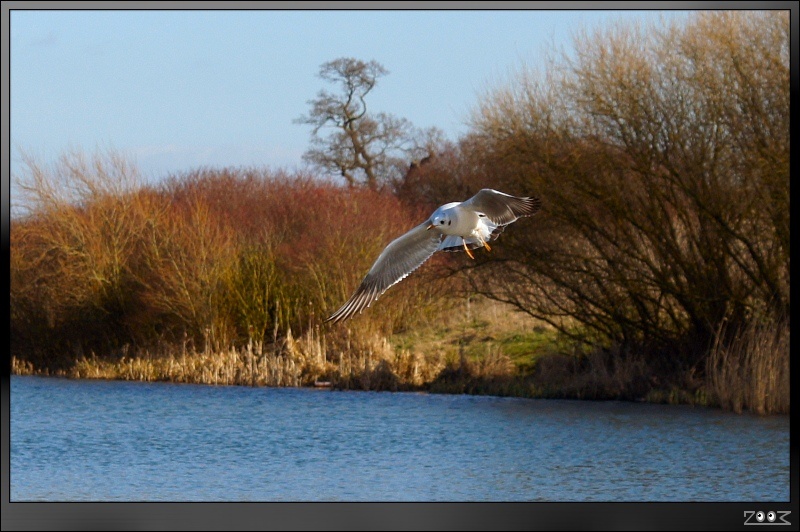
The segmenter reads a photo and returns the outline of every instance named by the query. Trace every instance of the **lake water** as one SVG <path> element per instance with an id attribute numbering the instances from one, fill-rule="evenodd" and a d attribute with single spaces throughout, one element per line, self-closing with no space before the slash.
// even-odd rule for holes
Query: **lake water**
<path id="1" fill-rule="evenodd" d="M 234 387 L 73 380 L 11 376 L 10 501 L 615 501 L 714 501 L 777 502 L 789 500 L 789 416 L 761 417 L 690 407 L 612 402 L 541 400 L 453 395 Z"/>

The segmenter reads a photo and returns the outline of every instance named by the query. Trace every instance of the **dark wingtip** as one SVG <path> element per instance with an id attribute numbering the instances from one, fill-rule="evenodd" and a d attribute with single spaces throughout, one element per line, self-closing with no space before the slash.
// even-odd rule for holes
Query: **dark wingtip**
<path id="1" fill-rule="evenodd" d="M 322 323 L 328 323 L 335 324 L 345 320 L 350 317 L 350 313 L 346 311 L 348 307 L 352 301 L 348 300 L 345 304 L 333 313 L 327 318 Z"/>
<path id="2" fill-rule="evenodd" d="M 334 325 L 343 321 L 344 321 L 350 317 L 350 314 L 342 311 L 343 307 L 338 310 L 328 317 L 328 318 L 324 320 L 324 324 L 330 323 Z"/>
<path id="3" fill-rule="evenodd" d="M 323 321 L 323 324 L 327 324 L 329 323 L 333 325 L 340 323 L 346 320 L 351 317 L 351 314 L 337 311 Z"/>
<path id="4" fill-rule="evenodd" d="M 378 290 L 375 286 L 370 287 L 365 283 L 370 279 L 369 274 L 362 284 L 344 305 L 323 322 L 326 323 L 330 322 L 335 323 L 344 321 L 361 312 L 371 304 L 378 296 Z"/>
<path id="5" fill-rule="evenodd" d="M 540 211 L 542 204 L 541 198 L 537 197 L 527 197 L 522 199 L 524 206 L 523 216 L 530 216 L 534 215 Z"/>

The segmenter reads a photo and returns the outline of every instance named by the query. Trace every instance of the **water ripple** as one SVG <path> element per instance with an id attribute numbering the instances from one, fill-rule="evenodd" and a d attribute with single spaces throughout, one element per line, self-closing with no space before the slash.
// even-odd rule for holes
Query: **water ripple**
<path id="1" fill-rule="evenodd" d="M 190 501 L 195 500 L 262 501 L 789 501 L 789 417 L 758 417 L 698 408 L 614 402 L 590 402 L 403 393 L 351 392 L 69 380 L 11 376 L 11 501 Z"/>

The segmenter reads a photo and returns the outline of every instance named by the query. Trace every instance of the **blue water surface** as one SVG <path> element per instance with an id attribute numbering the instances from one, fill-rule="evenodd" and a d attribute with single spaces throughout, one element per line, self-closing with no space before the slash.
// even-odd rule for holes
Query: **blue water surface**
<path id="1" fill-rule="evenodd" d="M 11 376 L 11 501 L 711 501 L 776 502 L 789 500 L 789 416 L 740 415 L 711 409 L 634 403 L 520 399 L 477 396 L 209 386 Z"/>

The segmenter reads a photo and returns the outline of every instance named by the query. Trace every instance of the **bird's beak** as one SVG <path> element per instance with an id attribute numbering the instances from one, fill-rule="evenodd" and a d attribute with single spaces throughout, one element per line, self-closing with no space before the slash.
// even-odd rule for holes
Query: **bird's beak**
<path id="1" fill-rule="evenodd" d="M 431 224 L 427 226 L 426 230 L 429 230 L 435 227 L 435 225 L 433 224 Z"/>

